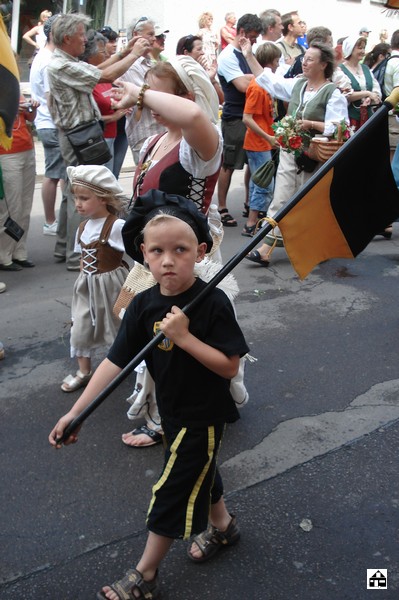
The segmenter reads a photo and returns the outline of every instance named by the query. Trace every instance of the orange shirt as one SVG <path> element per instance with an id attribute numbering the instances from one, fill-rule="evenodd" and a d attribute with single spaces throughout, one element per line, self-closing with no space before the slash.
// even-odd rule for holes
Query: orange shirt
<path id="1" fill-rule="evenodd" d="M 269 93 L 258 85 L 255 80 L 252 80 L 247 88 L 245 105 L 244 110 L 244 114 L 248 114 L 252 115 L 254 120 L 261 129 L 270 135 L 274 136 L 274 132 L 272 128 L 272 124 L 274 119 L 274 110 L 273 101 Z M 247 127 L 247 130 L 244 141 L 244 149 L 251 151 L 265 151 L 273 149 L 270 143 Z"/>
<path id="2" fill-rule="evenodd" d="M 12 136 L 12 144 L 11 149 L 7 151 L 0 144 L 0 155 L 13 154 L 33 149 L 34 145 L 31 130 L 27 123 L 23 112 L 18 112 L 18 113 L 13 125 Z"/>

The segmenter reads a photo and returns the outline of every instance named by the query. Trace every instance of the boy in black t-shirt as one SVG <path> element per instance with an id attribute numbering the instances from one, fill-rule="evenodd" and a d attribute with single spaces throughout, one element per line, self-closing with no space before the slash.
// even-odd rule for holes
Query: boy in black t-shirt
<path id="1" fill-rule="evenodd" d="M 196 296 L 205 284 L 194 276 L 194 264 L 201 261 L 213 245 L 205 216 L 200 213 L 191 201 L 154 190 L 137 200 L 123 230 L 126 251 L 136 260 L 146 261 L 158 285 L 137 295 L 128 307 L 117 337 L 107 357 L 98 368 L 86 389 L 70 411 L 57 424 L 49 436 L 52 446 L 61 447 L 57 442 L 68 425 L 160 330 L 166 336 L 146 357 L 147 366 L 155 381 L 157 398 L 165 439 L 165 460 L 163 470 L 153 489 L 147 520 L 149 532 L 144 552 L 135 568 L 129 570 L 125 577 L 97 594 L 98 599 L 141 598 L 156 599 L 159 593 L 157 568 L 176 537 L 186 539 L 195 534 L 188 556 L 197 563 L 206 560 L 222 547 L 234 544 L 240 536 L 235 517 L 229 514 L 224 503 L 222 481 L 216 467 L 216 459 L 225 424 L 239 419 L 238 413 L 229 389 L 231 380 L 238 372 L 239 358 L 249 350 L 235 318 L 231 303 L 220 289 L 214 288 L 188 318 L 181 309 Z M 65 443 L 74 443 L 78 437 L 73 433 Z"/>

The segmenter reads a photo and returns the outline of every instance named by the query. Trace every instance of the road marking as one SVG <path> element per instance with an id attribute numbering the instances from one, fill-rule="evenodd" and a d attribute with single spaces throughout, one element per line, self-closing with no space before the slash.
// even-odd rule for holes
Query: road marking
<path id="1" fill-rule="evenodd" d="M 399 419 L 399 380 L 392 380 L 377 384 L 351 402 L 347 408 L 341 411 L 323 413 L 319 415 L 299 417 L 282 422 L 256 446 L 241 453 L 224 462 L 220 467 L 227 488 L 231 490 L 239 490 L 269 479 L 305 462 L 339 448 L 392 422 Z"/>

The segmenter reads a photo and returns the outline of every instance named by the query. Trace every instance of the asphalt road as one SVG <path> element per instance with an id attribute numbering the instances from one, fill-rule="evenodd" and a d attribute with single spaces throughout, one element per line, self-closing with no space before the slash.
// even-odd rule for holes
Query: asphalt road
<path id="1" fill-rule="evenodd" d="M 392 241 L 375 239 L 356 261 L 336 260 L 321 264 L 304 282 L 299 281 L 282 249 L 276 249 L 273 265 L 268 269 L 244 261 L 234 270 L 241 292 L 235 305 L 255 362 L 246 365 L 246 380 L 251 402 L 242 409 L 240 422 L 228 427 L 220 457 L 229 509 L 236 514 L 242 531 L 241 544 L 223 551 L 211 562 L 197 566 L 186 559 L 186 543 L 177 542 L 161 567 L 162 600 L 362 600 L 373 596 L 367 585 L 367 570 L 387 569 L 387 586 L 382 595 L 388 600 L 399 598 L 399 480 L 396 472 L 399 437 L 398 297 L 399 225 L 395 223 Z M 126 382 L 86 421 L 77 446 L 55 451 L 46 442 L 51 427 L 77 397 L 60 391 L 61 380 L 76 366 L 69 357 L 68 326 L 72 288 L 76 273 L 67 272 L 64 265 L 53 263 L 53 238 L 43 236 L 39 183 L 36 190 L 29 245 L 36 268 L 1 275 L 9 290 L 0 296 L 0 337 L 6 348 L 6 358 L 0 363 L 1 425 L 0 600 L 90 600 L 103 585 L 118 579 L 139 557 L 146 538 L 145 519 L 151 488 L 163 461 L 161 447 L 133 451 L 123 446 L 119 435 L 130 428 L 126 413 L 132 382 Z M 239 228 L 226 230 L 222 250 L 225 261 L 247 241 L 240 234 L 243 196 L 242 173 L 235 173 L 229 208 L 239 219 Z M 132 175 L 124 173 L 121 182 L 130 191 Z"/>

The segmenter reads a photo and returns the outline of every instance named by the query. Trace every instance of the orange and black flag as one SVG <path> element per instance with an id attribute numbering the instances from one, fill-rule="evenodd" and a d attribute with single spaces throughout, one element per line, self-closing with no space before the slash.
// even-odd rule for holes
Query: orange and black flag
<path id="1" fill-rule="evenodd" d="M 399 217 L 399 192 L 391 170 L 388 130 L 388 111 L 395 105 L 399 98 L 399 90 L 397 99 L 392 94 L 377 111 L 306 183 L 284 206 L 274 217 L 282 233 L 285 248 L 292 264 L 301 279 L 305 278 L 318 263 L 333 258 L 354 258 L 368 245 L 375 235 Z"/>
<path id="2" fill-rule="evenodd" d="M 9 37 L 2 18 L 0 15 L 0 114 L 0 145 L 7 150 L 11 149 L 12 137 L 12 130 L 13 124 L 18 112 L 20 92 L 18 67 L 12 50 Z"/>

